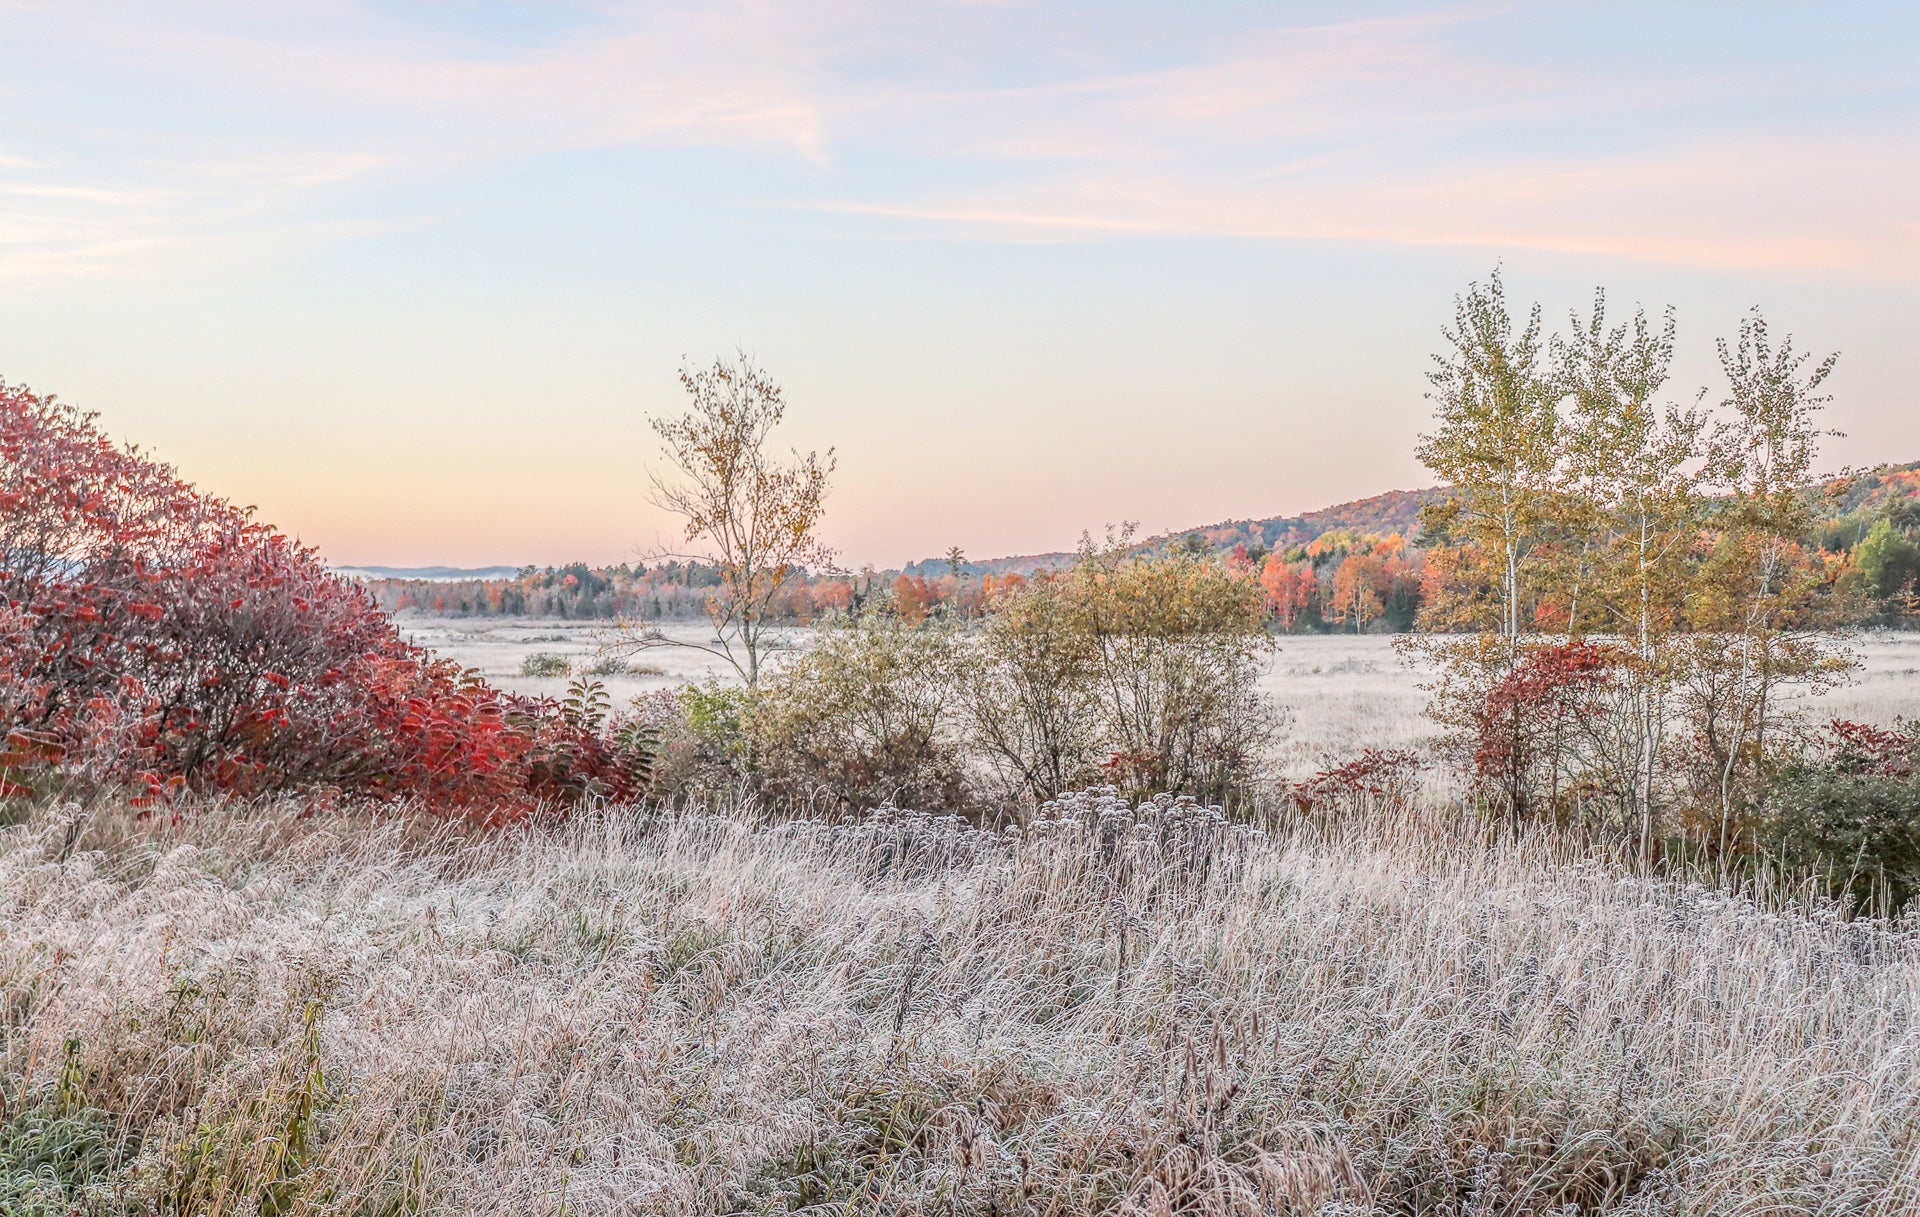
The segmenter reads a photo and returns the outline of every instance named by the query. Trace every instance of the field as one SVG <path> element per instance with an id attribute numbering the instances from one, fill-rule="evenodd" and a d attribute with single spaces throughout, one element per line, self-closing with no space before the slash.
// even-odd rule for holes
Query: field
<path id="1" fill-rule="evenodd" d="M 661 0 L 0 4 L 0 279 L 22 283 L 0 335 L 0 1217 L 1920 1217 L 1920 427 L 1904 320 L 1920 318 L 1920 175 L 1910 166 L 1920 5 L 1393 4 L 666 3 Z"/>
<path id="2" fill-rule="evenodd" d="M 1566 856 L 1547 841 L 1487 844 L 1470 823 L 1394 815 L 1253 835 L 1181 804 L 1135 809 L 1083 798 L 1006 837 L 915 814 L 849 827 L 756 824 L 727 814 L 609 815 L 554 828 L 491 835 L 279 805 L 210 808 L 175 825 L 111 810 L 43 809 L 0 849 L 0 983 L 9 1058 L 27 1066 L 0 1119 L 0 1211 L 12 1213 L 1001 1213 L 1892 1213 L 1920 1211 L 1920 923 L 1868 923 Z"/>
<path id="3" fill-rule="evenodd" d="M 1423 671 L 1404 662 L 1388 635 L 1323 635 L 1283 636 L 1261 688 L 1291 713 L 1291 725 L 1276 761 L 1283 776 L 1298 778 L 1312 773 L 1330 759 L 1350 757 L 1363 747 L 1390 748 L 1416 745 L 1431 731 L 1424 714 Z M 607 628 L 604 623 L 545 620 L 502 622 L 469 618 L 432 618 L 407 615 L 399 618 L 410 638 L 485 674 L 491 682 L 517 692 L 553 696 L 565 693 L 567 677 L 522 677 L 521 664 L 529 654 L 563 654 L 580 666 L 590 661 Z M 1808 710 L 1817 718 L 1839 717 L 1889 726 L 1896 718 L 1920 716 L 1920 633 L 1883 631 L 1857 635 L 1849 644 L 1862 665 L 1853 683 L 1819 698 Z M 730 679 L 732 670 L 712 651 L 669 646 L 636 657 L 634 662 L 658 667 L 658 674 L 601 677 L 615 701 L 687 680 Z M 704 644 L 713 634 L 703 623 L 678 623 L 665 627 L 673 638 Z M 793 646 L 804 647 L 811 631 L 796 628 L 787 635 Z"/>

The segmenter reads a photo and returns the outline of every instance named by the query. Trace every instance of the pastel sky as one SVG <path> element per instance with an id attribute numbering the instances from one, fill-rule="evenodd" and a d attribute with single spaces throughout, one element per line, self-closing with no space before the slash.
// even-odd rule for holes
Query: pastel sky
<path id="1" fill-rule="evenodd" d="M 1501 263 L 1513 295 L 1543 301 L 1556 320 L 1604 284 L 1619 305 L 1677 306 L 1683 350 L 1674 396 L 1713 382 L 1712 342 L 1754 304 L 1808 348 L 1840 351 L 1830 465 L 1920 458 L 1920 4 L 1603 1 L 1430 4 L 824 0 L 694 4 L 480 0 L 0 0 L 0 376 L 99 410 L 106 425 L 346 563 L 615 561 L 651 547 L 671 528 L 646 499 L 647 413 L 678 410 L 677 366 L 744 347 L 788 387 L 792 443 L 838 447 L 842 464 L 826 530 L 849 564 L 893 565 L 959 545 L 975 557 L 1069 546 L 1083 529 L 1134 519 L 1150 530 L 1292 511 L 1428 481 L 1411 453 L 1427 413 L 1423 375 L 1456 291 Z"/>

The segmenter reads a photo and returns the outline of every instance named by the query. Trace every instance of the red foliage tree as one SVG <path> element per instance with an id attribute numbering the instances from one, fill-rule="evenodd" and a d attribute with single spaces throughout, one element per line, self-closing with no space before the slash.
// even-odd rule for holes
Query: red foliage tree
<path id="1" fill-rule="evenodd" d="M 1392 578 L 1383 559 L 1373 554 L 1354 552 L 1342 559 L 1334 575 L 1328 601 L 1327 615 L 1334 621 L 1351 626 L 1356 633 L 1384 613 L 1392 586 Z"/>
<path id="2" fill-rule="evenodd" d="M 902 619 L 910 623 L 918 623 L 926 618 L 939 602 L 938 592 L 924 576 L 903 574 L 896 577 L 892 586 L 895 607 Z"/>

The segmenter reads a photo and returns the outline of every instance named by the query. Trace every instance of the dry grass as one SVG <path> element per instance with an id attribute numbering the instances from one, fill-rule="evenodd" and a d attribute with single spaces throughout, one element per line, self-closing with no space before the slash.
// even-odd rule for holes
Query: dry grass
<path id="1" fill-rule="evenodd" d="M 1247 834 L 1191 807 L 1126 808 L 1082 798 L 1012 839 L 904 813 L 848 828 L 756 825 L 739 816 L 609 817 L 495 838 L 284 807 L 210 808 L 175 827 L 102 811 L 73 833 L 57 808 L 6 831 L 0 859 L 1 1211 L 133 1213 L 868 1213 L 1891 1213 L 1920 1211 L 1920 923 L 1850 923 L 1817 908 L 1794 911 L 1558 857 L 1550 843 L 1490 845 L 1457 824 Z"/>

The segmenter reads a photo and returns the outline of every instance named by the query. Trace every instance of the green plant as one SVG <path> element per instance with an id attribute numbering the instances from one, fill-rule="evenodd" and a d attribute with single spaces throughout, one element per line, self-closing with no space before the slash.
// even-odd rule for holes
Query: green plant
<path id="1" fill-rule="evenodd" d="M 524 657 L 518 673 L 524 677 L 566 677 L 572 675 L 573 669 L 572 663 L 565 655 L 549 652 L 535 652 Z"/>
<path id="2" fill-rule="evenodd" d="M 754 750 L 746 725 L 752 697 L 742 688 L 710 681 L 648 692 L 633 698 L 622 728 L 644 733 L 651 749 L 652 763 L 650 794 L 655 802 L 671 803 L 693 797 L 726 797 L 750 786 L 755 763 Z"/>
<path id="3" fill-rule="evenodd" d="M 641 663 L 616 655 L 601 655 L 581 669 L 584 675 L 598 677 L 625 675 L 647 677 L 661 677 L 667 675 L 666 670 L 658 664 Z"/>
<path id="4" fill-rule="evenodd" d="M 812 647 L 784 662 L 756 695 L 748 724 L 758 748 L 759 777 L 770 792 L 792 802 L 809 802 L 822 795 L 834 806 L 857 809 L 887 802 L 952 809 L 967 803 L 966 783 L 947 728 L 960 652 L 957 629 L 938 620 L 912 626 L 892 616 L 875 614 L 841 621 L 822 630 Z"/>
<path id="5" fill-rule="evenodd" d="M 606 688 L 598 680 L 579 678 L 573 681 L 559 703 L 543 703 L 560 729 L 542 734 L 530 760 L 530 787 L 544 795 L 567 804 L 585 798 L 639 799 L 651 791 L 660 747 L 657 727 L 633 715 L 614 721 Z"/>
<path id="6" fill-rule="evenodd" d="M 1886 730 L 1838 720 L 1830 725 L 1807 757 L 1787 769 L 1769 785 L 1763 805 L 1762 844 L 1773 859 L 1787 868 L 1815 875 L 1830 891 L 1847 895 L 1868 908 L 1878 903 L 1896 912 L 1920 893 L 1920 724 L 1906 723 L 1902 729 Z"/>
<path id="7" fill-rule="evenodd" d="M 129 1157 L 132 1143 L 118 1134 L 111 1119 L 102 1111 L 51 1100 L 24 1106 L 0 1123 L 0 1213 L 25 1217 L 61 1217 L 79 1210 L 89 1186 L 107 1182 Z"/>

